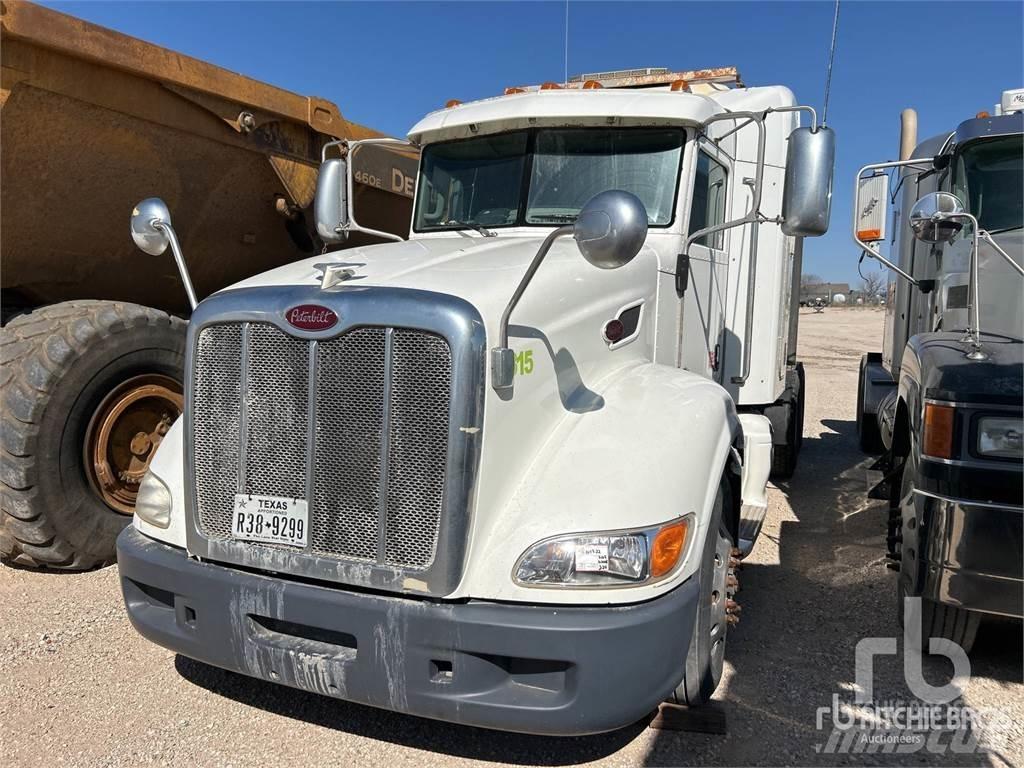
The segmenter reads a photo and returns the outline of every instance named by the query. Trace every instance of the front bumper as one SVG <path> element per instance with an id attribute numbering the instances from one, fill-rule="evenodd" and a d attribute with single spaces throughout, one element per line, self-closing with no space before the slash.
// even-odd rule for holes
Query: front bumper
<path id="1" fill-rule="evenodd" d="M 927 562 L 923 595 L 935 601 L 981 612 L 1021 618 L 1024 610 L 1024 511 L 1019 507 L 974 503 L 919 491 L 922 515 L 927 536 L 924 549 Z"/>
<path id="2" fill-rule="evenodd" d="M 117 540 L 118 560 L 123 595 L 132 625 L 146 638 L 173 651 L 222 668 L 325 695 L 420 716 L 495 729 L 553 735 L 573 735 L 609 731 L 635 722 L 655 709 L 681 680 L 697 605 L 696 578 L 647 603 L 619 606 L 568 606 L 505 604 L 480 601 L 445 603 L 361 593 L 259 575 L 188 558 L 183 550 L 152 540 L 129 525 Z"/>

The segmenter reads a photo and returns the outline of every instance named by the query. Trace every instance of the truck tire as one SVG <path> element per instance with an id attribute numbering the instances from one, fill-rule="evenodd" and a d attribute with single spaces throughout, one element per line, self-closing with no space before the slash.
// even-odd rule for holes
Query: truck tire
<path id="1" fill-rule="evenodd" d="M 861 357 L 858 380 L 857 409 L 857 432 L 859 449 L 864 453 L 873 455 L 882 453 L 884 449 L 876 414 L 864 413 L 866 399 L 865 394 L 866 376 L 865 371 L 868 361 L 868 354 Z"/>
<path id="2" fill-rule="evenodd" d="M 114 562 L 116 536 L 130 520 L 136 487 L 167 428 L 181 412 L 185 322 L 153 309 L 132 304 L 97 301 L 73 301 L 45 307 L 16 317 L 0 331 L 0 388 L 4 417 L 0 431 L 0 561 L 67 570 L 83 570 Z"/>
<path id="3" fill-rule="evenodd" d="M 904 464 L 898 501 L 901 510 L 902 536 L 899 546 L 900 566 L 897 591 L 899 625 L 903 627 L 905 610 L 904 597 L 921 597 L 926 564 L 920 545 L 923 533 L 921 516 L 917 514 L 915 489 L 918 464 L 913 446 Z M 947 639 L 959 644 L 967 654 L 974 645 L 981 618 L 979 613 L 954 606 L 944 604 L 922 597 L 921 604 L 921 651 L 927 654 L 930 638 Z"/>
<path id="4" fill-rule="evenodd" d="M 697 614 L 687 653 L 684 676 L 674 693 L 675 702 L 694 708 L 710 701 L 721 680 L 728 629 L 727 605 L 732 597 L 730 556 L 734 545 L 723 511 L 730 500 L 730 488 L 728 482 L 722 481 L 717 494 L 698 573 L 699 597 Z"/>

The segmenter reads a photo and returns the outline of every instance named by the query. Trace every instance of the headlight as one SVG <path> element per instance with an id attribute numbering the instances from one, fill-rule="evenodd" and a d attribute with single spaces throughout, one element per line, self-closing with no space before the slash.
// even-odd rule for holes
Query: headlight
<path id="1" fill-rule="evenodd" d="M 1018 417 L 982 417 L 978 421 L 976 450 L 978 454 L 984 456 L 1008 458 L 1024 458 L 1022 447 L 1022 419 Z"/>
<path id="2" fill-rule="evenodd" d="M 515 582 L 524 586 L 569 586 L 602 587 L 629 586 L 661 579 L 671 573 L 682 560 L 693 521 L 692 515 L 659 527 L 635 531 L 585 533 L 550 538 L 533 545 L 519 558 L 513 574 Z"/>
<path id="3" fill-rule="evenodd" d="M 144 521 L 156 527 L 164 529 L 169 528 L 172 503 L 171 493 L 167 487 L 152 471 L 148 471 L 140 484 L 136 500 L 135 513 Z"/>

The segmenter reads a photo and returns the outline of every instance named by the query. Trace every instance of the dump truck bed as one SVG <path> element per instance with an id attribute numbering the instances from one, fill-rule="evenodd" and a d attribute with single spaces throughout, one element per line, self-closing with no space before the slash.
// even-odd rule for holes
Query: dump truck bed
<path id="1" fill-rule="evenodd" d="M 189 310 L 173 259 L 140 256 L 128 234 L 128 217 L 135 203 L 146 197 L 160 195 L 170 206 L 199 298 L 239 279 L 318 252 L 322 247 L 307 220 L 323 144 L 338 138 L 363 139 L 382 135 L 345 119 L 333 102 L 294 93 L 31 3 L 5 0 L 0 17 L 2 67 L 0 137 L 2 144 L 2 281 L 4 312 L 82 297 L 136 302 L 182 315 Z M 358 156 L 368 167 L 360 177 L 378 185 L 356 184 L 355 204 L 364 225 L 399 234 L 407 233 L 411 205 L 409 177 L 415 174 L 416 155 L 369 147 Z M 355 234 L 349 244 L 369 240 Z"/>

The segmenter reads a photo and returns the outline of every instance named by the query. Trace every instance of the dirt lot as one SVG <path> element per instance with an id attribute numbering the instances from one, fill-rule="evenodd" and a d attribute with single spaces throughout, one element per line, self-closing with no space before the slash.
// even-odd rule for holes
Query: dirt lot
<path id="1" fill-rule="evenodd" d="M 771 509 L 759 543 L 741 573 L 743 621 L 729 639 L 727 675 L 717 695 L 728 724 L 728 737 L 653 730 L 643 724 L 601 737 L 561 740 L 491 733 L 372 710 L 243 678 L 184 659 L 146 642 L 132 630 L 122 610 L 115 568 L 73 576 L 0 568 L 0 758 L 5 766 L 180 764 L 185 765 L 357 765 L 418 766 L 482 762 L 558 765 L 598 762 L 608 765 L 891 764 L 1010 765 L 1024 762 L 1024 702 L 1020 629 L 1016 626 L 983 626 L 972 662 L 972 677 L 964 697 L 967 706 L 1002 708 L 1012 722 L 1008 739 L 993 752 L 968 754 L 919 752 L 910 755 L 830 753 L 831 713 L 823 716 L 824 731 L 815 727 L 819 708 L 853 700 L 854 647 L 862 637 L 895 637 L 894 576 L 884 568 L 884 509 L 865 502 L 867 460 L 857 451 L 854 424 L 857 364 L 861 352 L 878 346 L 883 316 L 878 311 L 850 309 L 804 314 L 801 319 L 801 355 L 807 366 L 809 392 L 803 453 L 795 479 L 771 491 Z M 908 700 L 901 655 L 876 659 L 874 700 Z M 929 660 L 926 677 L 937 682 L 945 670 L 942 662 Z"/>

